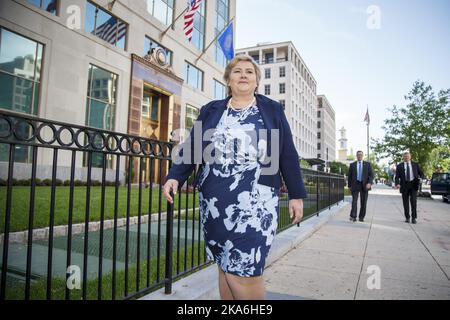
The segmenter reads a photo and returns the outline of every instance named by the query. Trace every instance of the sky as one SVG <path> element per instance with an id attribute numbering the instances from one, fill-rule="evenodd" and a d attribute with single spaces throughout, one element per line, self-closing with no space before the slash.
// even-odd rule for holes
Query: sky
<path id="1" fill-rule="evenodd" d="M 262 42 L 277 42 L 292 41 L 317 82 L 317 94 L 325 94 L 336 112 L 336 129 L 347 128 L 348 148 L 353 148 L 354 154 L 358 150 L 367 151 L 367 127 L 363 120 L 368 106 L 371 121 L 370 126 L 370 138 L 381 138 L 385 135 L 382 127 L 384 119 L 390 116 L 388 109 L 394 105 L 405 106 L 404 96 L 411 90 L 415 81 L 420 80 L 432 86 L 436 94 L 439 90 L 450 88 L 450 0 L 387 0 L 375 1 L 351 0 L 237 0 L 236 27 L 236 48 L 250 47 Z M 379 13 L 379 19 L 374 11 L 368 12 L 374 5 Z M 335 138 L 339 139 L 340 134 L 338 131 Z"/>

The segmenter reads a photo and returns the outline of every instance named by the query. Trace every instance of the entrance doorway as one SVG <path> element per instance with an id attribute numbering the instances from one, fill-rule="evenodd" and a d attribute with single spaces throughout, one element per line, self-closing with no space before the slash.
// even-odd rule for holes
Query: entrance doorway
<path id="1" fill-rule="evenodd" d="M 168 132 L 170 93 L 144 82 L 141 113 L 141 129 L 140 136 L 153 140 L 164 141 L 168 141 L 169 132 Z M 147 157 L 144 162 L 142 170 L 143 183 L 147 184 L 151 182 L 159 184 L 160 167 L 162 164 L 161 177 L 163 178 L 167 172 L 168 166 L 166 161 L 161 161 L 158 159 Z M 155 151 L 160 152 L 157 148 Z"/>

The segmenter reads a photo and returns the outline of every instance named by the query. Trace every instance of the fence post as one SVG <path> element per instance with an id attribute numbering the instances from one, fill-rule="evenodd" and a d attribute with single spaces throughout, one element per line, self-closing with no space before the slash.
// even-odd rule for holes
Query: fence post
<path id="1" fill-rule="evenodd" d="M 172 294 L 172 284 L 173 278 L 172 276 L 173 258 L 173 204 L 167 201 L 167 207 L 166 230 L 166 241 L 165 276 L 165 294 Z M 170 192 L 171 197 L 174 198 L 173 192 Z"/>
<path id="2" fill-rule="evenodd" d="M 329 211 L 331 208 L 331 175 L 329 175 L 328 178 L 328 201 Z"/>
<path id="3" fill-rule="evenodd" d="M 320 174 L 316 173 L 316 213 L 317 211 L 316 215 L 319 216 L 319 189 L 320 191 L 319 184 L 319 175 Z"/>

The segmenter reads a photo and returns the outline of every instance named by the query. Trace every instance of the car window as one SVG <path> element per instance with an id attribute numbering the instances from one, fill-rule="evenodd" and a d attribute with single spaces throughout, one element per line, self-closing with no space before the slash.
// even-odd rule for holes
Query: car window
<path id="1" fill-rule="evenodd" d="M 450 177 L 449 178 L 449 174 L 445 173 L 434 173 L 432 179 L 433 182 L 441 183 L 445 183 Z"/>

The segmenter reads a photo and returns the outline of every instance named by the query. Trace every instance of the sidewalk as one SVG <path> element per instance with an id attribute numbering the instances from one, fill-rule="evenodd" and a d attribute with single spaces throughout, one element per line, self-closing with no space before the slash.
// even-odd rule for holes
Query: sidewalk
<path id="1" fill-rule="evenodd" d="M 450 206 L 438 199 L 418 199 L 418 225 L 404 223 L 402 200 L 398 191 L 382 186 L 378 186 L 369 196 L 365 222 L 349 222 L 349 205 L 331 217 L 329 221 L 310 237 L 266 269 L 265 275 L 268 299 L 445 299 L 450 299 Z M 381 272 L 380 289 L 368 289 L 368 281 L 373 279 L 374 271 L 368 272 L 368 266 L 377 266 Z"/>

